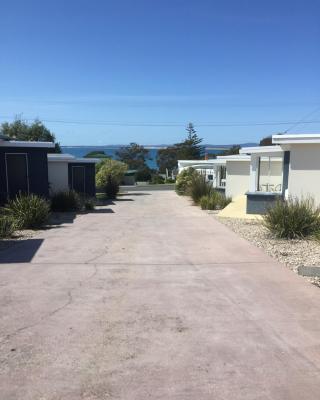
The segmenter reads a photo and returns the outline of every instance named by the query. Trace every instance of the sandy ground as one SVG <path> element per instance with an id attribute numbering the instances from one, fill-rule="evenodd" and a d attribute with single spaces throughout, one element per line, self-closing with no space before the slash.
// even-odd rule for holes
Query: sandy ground
<path id="1" fill-rule="evenodd" d="M 207 400 L 318 399 L 320 386 L 320 291 L 270 258 L 261 250 L 239 237 L 225 226 L 173 192 L 156 192 L 147 194 L 134 193 L 109 206 L 60 224 L 56 228 L 41 232 L 0 253 L 0 398 L 7 400 L 89 400 L 112 399 L 137 400 L 152 399 Z"/>

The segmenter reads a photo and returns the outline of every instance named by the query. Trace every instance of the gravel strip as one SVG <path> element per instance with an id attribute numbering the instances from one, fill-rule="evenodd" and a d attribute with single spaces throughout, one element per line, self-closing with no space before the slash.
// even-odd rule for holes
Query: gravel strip
<path id="1" fill-rule="evenodd" d="M 313 240 L 295 240 L 275 239 L 263 225 L 261 221 L 229 218 L 221 218 L 217 215 L 214 215 L 219 221 L 227 226 L 237 234 L 265 251 L 272 257 L 289 267 L 292 271 L 297 272 L 299 266 L 320 266 L 320 243 Z M 320 287 L 320 278 L 304 278 Z"/>

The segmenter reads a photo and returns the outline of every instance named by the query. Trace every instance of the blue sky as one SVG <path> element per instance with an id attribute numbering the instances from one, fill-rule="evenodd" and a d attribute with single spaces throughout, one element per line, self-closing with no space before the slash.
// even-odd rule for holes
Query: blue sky
<path id="1" fill-rule="evenodd" d="M 254 142 L 266 135 L 286 130 L 291 125 L 245 126 L 201 126 L 209 123 L 234 124 L 253 122 L 289 122 L 298 120 L 320 106 L 320 1 L 271 0 L 267 1 L 246 0 L 213 1 L 199 0 L 119 0 L 17 1 L 1 2 L 0 47 L 0 121 L 11 120 L 19 113 L 26 118 L 40 117 L 53 132 L 61 143 L 66 145 L 87 144 L 96 145 L 135 142 L 147 144 L 174 143 L 184 138 L 184 125 L 191 121 L 195 123 L 198 133 L 208 143 L 222 144 L 227 143 Z M 320 123 L 298 125 L 293 132 L 320 132 Z M 320 121 L 320 109 L 307 119 Z M 149 124 L 175 125 L 171 126 L 139 126 Z"/>

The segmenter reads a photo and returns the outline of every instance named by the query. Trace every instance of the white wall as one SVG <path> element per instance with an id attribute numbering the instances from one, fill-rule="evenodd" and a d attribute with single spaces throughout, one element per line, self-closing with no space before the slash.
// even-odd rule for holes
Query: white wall
<path id="1" fill-rule="evenodd" d="M 226 180 L 226 196 L 234 198 L 239 195 L 245 194 L 249 189 L 250 171 L 250 160 L 246 161 L 227 161 L 226 164 L 227 169 Z"/>
<path id="2" fill-rule="evenodd" d="M 271 184 L 280 191 L 282 190 L 282 174 L 283 164 L 282 160 L 274 160 L 270 159 L 273 160 L 269 163 L 269 161 L 261 160 L 260 165 L 260 177 L 259 182 L 260 186 L 264 184 Z"/>
<path id="3" fill-rule="evenodd" d="M 69 189 L 68 178 L 68 163 L 66 162 L 52 162 L 48 161 L 48 174 L 50 189 L 50 194 L 60 191 L 65 191 Z"/>
<path id="4" fill-rule="evenodd" d="M 289 195 L 300 198 L 303 197 L 312 196 L 318 205 L 320 205 L 320 144 L 294 144 L 290 146 L 290 158 L 289 181 L 289 186 L 288 191 Z"/>

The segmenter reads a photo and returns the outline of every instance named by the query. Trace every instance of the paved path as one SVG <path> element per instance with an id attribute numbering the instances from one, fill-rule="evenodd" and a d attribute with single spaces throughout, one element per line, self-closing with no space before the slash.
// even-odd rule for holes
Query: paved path
<path id="1" fill-rule="evenodd" d="M 156 192 L 151 194 L 127 196 L 105 211 L 80 216 L 74 222 L 42 233 L 35 238 L 1 253 L 0 280 L 0 400 L 99 400 L 104 399 L 143 400 L 147 399 L 212 400 L 319 400 L 320 393 L 320 290 L 269 258 L 259 250 L 237 236 L 204 212 L 190 205 L 187 199 L 177 197 L 174 192 Z"/>

